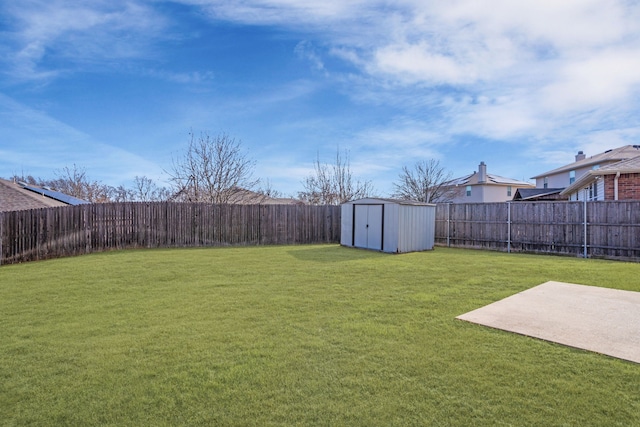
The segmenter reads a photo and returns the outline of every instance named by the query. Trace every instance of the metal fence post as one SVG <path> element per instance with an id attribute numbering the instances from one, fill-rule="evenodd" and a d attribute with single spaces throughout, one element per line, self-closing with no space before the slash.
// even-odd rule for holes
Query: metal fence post
<path id="1" fill-rule="evenodd" d="M 4 231 L 3 227 L 4 219 L 4 213 L 0 211 L 0 265 L 2 265 L 3 257 L 3 249 Z"/>
<path id="2" fill-rule="evenodd" d="M 451 203 L 447 203 L 447 221 L 446 219 L 447 227 L 447 247 L 450 247 L 450 209 Z"/>
<path id="3" fill-rule="evenodd" d="M 511 202 L 507 202 L 508 209 L 508 213 L 507 226 L 508 226 L 507 233 L 507 252 L 510 253 L 511 241 Z"/>
<path id="4" fill-rule="evenodd" d="M 584 191 L 584 199 L 583 206 L 584 204 L 583 217 L 583 227 L 584 231 L 583 240 L 583 258 L 587 259 L 587 192 L 587 188 L 585 188 Z"/>

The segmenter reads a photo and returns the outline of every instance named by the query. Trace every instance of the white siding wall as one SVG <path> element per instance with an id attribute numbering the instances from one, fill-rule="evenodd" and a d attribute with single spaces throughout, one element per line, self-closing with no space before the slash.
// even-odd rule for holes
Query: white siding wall
<path id="1" fill-rule="evenodd" d="M 588 201 L 601 201 L 605 200 L 605 196 L 604 191 L 605 191 L 604 184 L 604 180 L 599 178 L 596 182 L 597 186 L 597 198 L 590 198 L 590 192 L 588 188 L 585 192 L 585 189 L 581 189 L 576 192 L 571 194 L 569 198 L 570 201 L 584 201 L 585 194 Z"/>
<path id="2" fill-rule="evenodd" d="M 556 174 L 548 176 L 548 184 L 547 188 L 567 188 L 570 184 L 570 170 Z M 593 164 L 588 166 L 575 169 L 575 179 L 577 180 L 581 177 L 588 172 L 593 169 Z M 542 178 L 536 178 L 536 188 L 544 188 L 544 177 Z M 612 162 L 603 162 L 601 166 L 605 165 Z"/>
<path id="3" fill-rule="evenodd" d="M 507 185 L 501 185 L 489 184 L 487 185 L 471 185 L 471 196 L 466 196 L 466 186 L 460 186 L 462 190 L 459 195 L 452 200 L 452 203 L 479 203 L 502 202 L 513 200 L 512 199 L 518 188 L 527 188 L 512 185 L 512 191 L 511 196 L 507 196 Z"/>

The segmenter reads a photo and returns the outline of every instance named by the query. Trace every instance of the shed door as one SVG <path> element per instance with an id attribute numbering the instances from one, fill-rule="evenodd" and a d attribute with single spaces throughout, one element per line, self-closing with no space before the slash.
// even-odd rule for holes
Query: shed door
<path id="1" fill-rule="evenodd" d="M 383 234 L 383 205 L 354 205 L 353 245 L 356 247 L 371 249 L 382 250 L 382 246 L 383 242 L 382 238 Z"/>

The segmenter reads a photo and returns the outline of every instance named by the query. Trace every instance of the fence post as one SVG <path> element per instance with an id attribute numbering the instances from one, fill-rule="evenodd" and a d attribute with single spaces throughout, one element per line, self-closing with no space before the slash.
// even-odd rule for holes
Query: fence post
<path id="1" fill-rule="evenodd" d="M 450 209 L 451 203 L 447 203 L 447 221 L 446 219 L 447 227 L 447 247 L 450 247 Z"/>
<path id="2" fill-rule="evenodd" d="M 3 257 L 3 250 L 4 230 L 3 226 L 4 220 L 4 213 L 0 211 L 0 266 L 2 265 Z"/>
<path id="3" fill-rule="evenodd" d="M 508 225 L 507 234 L 507 252 L 510 253 L 511 239 L 511 202 L 507 202 L 508 210 L 507 227 Z"/>
<path id="4" fill-rule="evenodd" d="M 583 258 L 587 259 L 587 192 L 587 188 L 585 188 L 584 191 L 584 199 L 583 203 L 584 207 L 583 212 L 583 228 L 584 232 L 583 239 Z"/>

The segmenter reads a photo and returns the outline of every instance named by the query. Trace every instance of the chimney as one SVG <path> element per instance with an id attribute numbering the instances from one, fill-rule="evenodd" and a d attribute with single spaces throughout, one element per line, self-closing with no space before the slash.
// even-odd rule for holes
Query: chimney
<path id="1" fill-rule="evenodd" d="M 576 162 L 582 160 L 584 160 L 586 157 L 583 151 L 578 151 L 578 153 L 575 157 Z"/>
<path id="2" fill-rule="evenodd" d="M 478 183 L 485 183 L 486 181 L 486 165 L 483 160 L 479 165 L 478 174 Z"/>

